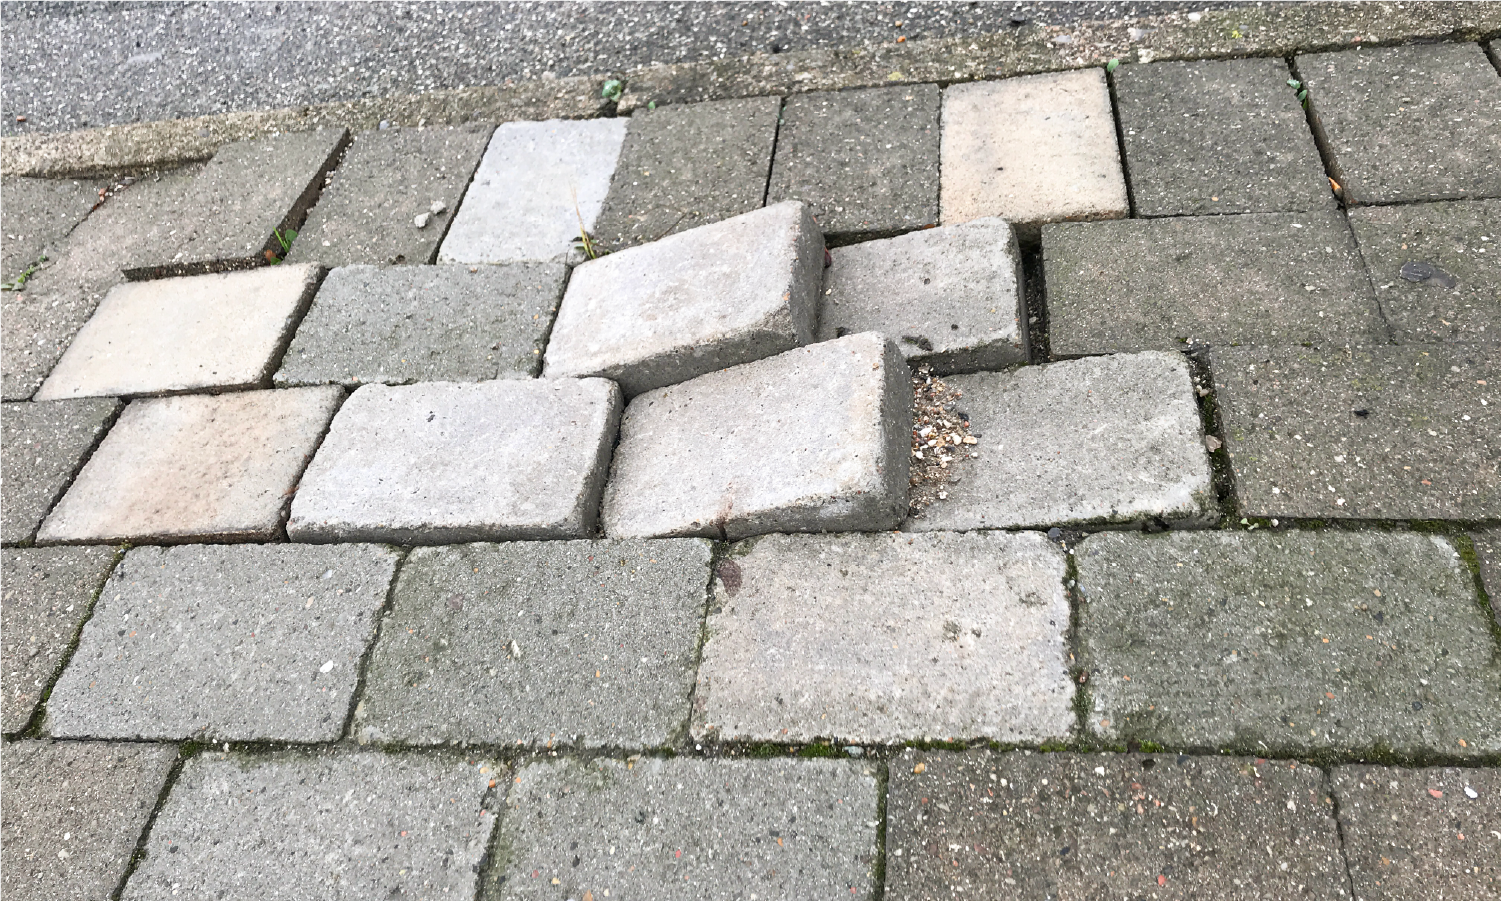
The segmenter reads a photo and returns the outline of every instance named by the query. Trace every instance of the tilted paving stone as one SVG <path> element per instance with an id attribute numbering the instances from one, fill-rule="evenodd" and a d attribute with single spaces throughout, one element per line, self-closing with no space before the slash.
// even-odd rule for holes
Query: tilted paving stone
<path id="1" fill-rule="evenodd" d="M 51 736 L 226 741 L 333 741 L 341 736 L 359 674 L 361 659 L 371 639 L 399 557 L 393 549 L 366 545 L 318 547 L 279 545 L 144 547 L 129 551 L 104 587 L 74 655 L 49 698 L 45 728 Z"/>
<path id="2" fill-rule="evenodd" d="M 989 218 L 831 250 L 832 264 L 825 277 L 818 329 L 820 342 L 864 331 L 878 331 L 893 339 L 910 364 L 929 364 L 939 373 L 999 369 L 1028 360 L 1026 314 L 1019 250 L 1013 230 L 1004 220 Z"/>
<path id="3" fill-rule="evenodd" d="M 574 269 L 547 347 L 545 375 L 550 378 L 600 376 L 618 381 L 627 396 L 681 382 L 706 373 L 772 356 L 813 340 L 824 268 L 823 238 L 806 205 L 789 201 L 585 263 Z"/>
<path id="4" fill-rule="evenodd" d="M 336 268 L 324 279 L 273 380 L 277 386 L 337 383 L 352 387 L 364 383 L 402 384 L 423 381 L 479 381 L 497 378 L 532 378 L 540 372 L 543 348 L 569 273 L 562 263 L 514 263 L 510 264 L 378 267 L 361 265 Z"/>
<path id="5" fill-rule="evenodd" d="M 627 762 L 606 759 L 545 761 L 521 767 L 508 795 L 496 842 L 497 852 L 481 898 L 486 900 L 570 898 L 652 898 L 668 901 L 706 898 L 873 898 L 876 888 L 878 790 L 874 766 L 857 762 L 795 759 L 725 760 L 644 758 Z"/>
<path id="6" fill-rule="evenodd" d="M 60 899 L 99 899 L 111 897 L 124 877 L 169 774 L 178 757 L 178 748 L 170 745 L 25 741 L 3 744 L 3 813 L 0 824 L 0 890 L 8 901 L 56 901 Z"/>
<path id="7" fill-rule="evenodd" d="M 1242 514 L 1272 517 L 1484 520 L 1501 517 L 1501 474 L 1496 467 L 1495 450 L 1501 446 L 1501 421 L 1493 411 L 1501 401 L 1501 346 L 1479 345 L 1369 347 L 1346 350 L 1229 348 L 1211 354 L 1218 408 Z"/>
<path id="8" fill-rule="evenodd" d="M 1220 515 L 1187 360 L 1179 354 L 1150 352 L 1075 360 L 1003 373 L 979 373 L 949 377 L 945 382 L 960 394 L 955 407 L 969 422 L 978 445 L 926 449 L 926 453 L 950 457 L 953 482 L 945 487 L 946 496 L 902 524 L 905 531 L 922 531 L 1028 527 L 1067 524 L 1121 525 L 1159 519 L 1183 526 L 1211 525 Z"/>
<path id="9" fill-rule="evenodd" d="M 1482 586 L 1487 594 L 1492 612 L 1499 626 L 1501 626 L 1501 529 L 1475 530 L 1470 534 L 1476 554 Z"/>
<path id="10" fill-rule="evenodd" d="M 5 404 L 0 419 L 4 436 L 0 446 L 0 467 L 5 473 L 0 485 L 0 540 L 9 545 L 32 540 L 48 511 L 63 493 L 91 450 L 99 443 L 122 404 L 112 397 L 71 401 Z"/>
<path id="11" fill-rule="evenodd" d="M 1340 213 L 1275 213 L 1053 225 L 1042 230 L 1051 351 L 1061 357 L 1141 350 L 1175 350 L 1190 345 L 1263 344 L 1267 345 L 1385 343 L 1389 335 L 1350 230 Z"/>
<path id="12" fill-rule="evenodd" d="M 580 538 L 592 535 L 623 402 L 615 384 L 599 379 L 505 380 L 467 384 L 435 382 L 399 387 L 368 384 L 356 390 L 336 416 L 294 499 L 287 533 L 293 541 L 382 541 L 423 544 L 484 540 Z"/>
<path id="13" fill-rule="evenodd" d="M 949 752 L 908 750 L 892 760 L 887 810 L 886 898 L 896 901 L 961 897 L 1024 898 L 1212 898 L 1218 901 L 1279 901 L 1350 898 L 1333 807 L 1322 772 L 1299 762 L 1181 755 Z"/>
<path id="14" fill-rule="evenodd" d="M 427 745 L 449 742 L 646 749 L 664 746 L 681 734 L 687 724 L 705 605 L 711 546 L 701 538 L 658 541 L 527 542 L 416 549 L 404 564 L 371 663 L 355 722 L 359 741 Z"/>
<path id="15" fill-rule="evenodd" d="M 72 229 L 85 218 L 99 201 L 98 191 L 109 186 L 109 182 L 97 179 L 47 179 L 23 177 L 0 179 L 0 204 L 4 209 L 4 240 L 0 250 L 0 279 L 8 283 L 22 275 L 43 256 L 55 259 L 60 245 Z"/>
<path id="16" fill-rule="evenodd" d="M 393 897 L 474 898 L 495 818 L 491 789 L 508 782 L 505 767 L 486 760 L 444 755 L 280 752 L 266 755 L 204 754 L 188 761 L 152 827 L 144 859 L 129 880 L 122 897 L 128 901 L 153 901 L 185 897 L 372 899 Z"/>
<path id="17" fill-rule="evenodd" d="M 894 528 L 906 510 L 911 420 L 909 370 L 892 343 L 878 334 L 864 333 L 806 347 L 637 396 L 626 409 L 601 515 L 604 531 L 613 537 L 703 536 L 736 539 L 769 532 L 822 531 L 870 531 Z"/>
<path id="18" fill-rule="evenodd" d="M 38 543 L 181 542 L 196 540 L 269 540 L 279 536 L 289 499 L 344 393 L 335 386 L 135 400 L 127 408 L 39 530 Z"/>
<path id="19" fill-rule="evenodd" d="M 1450 543 L 1436 536 L 1380 532 L 1186 532 L 1164 535 L 1096 534 L 1076 547 L 1079 587 L 1085 599 L 1079 624 L 1079 662 L 1088 672 L 1092 707 L 1087 720 L 1090 732 L 1110 742 L 1153 742 L 1170 748 L 1223 749 L 1279 754 L 1392 752 L 1404 755 L 1480 756 L 1501 751 L 1501 657 L 1469 572 Z"/>
<path id="20" fill-rule="evenodd" d="M 995 741 L 1037 743 L 1068 736 L 1075 722 L 1064 634 L 1070 624 L 1063 553 L 1039 533 L 939 533 L 919 536 L 885 533 L 873 535 L 803 536 L 769 535 L 737 545 L 719 566 L 696 695 L 693 735 L 703 739 L 800 743 L 822 738 L 865 744 L 985 738 Z"/>

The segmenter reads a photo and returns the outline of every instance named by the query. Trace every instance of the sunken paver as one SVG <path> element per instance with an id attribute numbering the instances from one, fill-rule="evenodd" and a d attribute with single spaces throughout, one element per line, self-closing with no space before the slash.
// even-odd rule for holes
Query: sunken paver
<path id="1" fill-rule="evenodd" d="M 548 761 L 521 767 L 511 788 L 497 838 L 498 855 L 482 896 L 487 901 L 518 899 L 651 898 L 672 901 L 708 898 L 873 898 L 877 855 L 878 791 L 874 767 L 854 762 L 798 759 L 726 760 L 644 758 L 637 760 Z"/>
<path id="2" fill-rule="evenodd" d="M 345 392 L 336 386 L 136 400 L 130 404 L 43 524 L 36 539 L 41 543 L 182 542 L 197 540 L 273 540 L 280 532 L 288 500 Z"/>
<path id="3" fill-rule="evenodd" d="M 819 315 L 818 340 L 823 341 L 863 331 L 878 331 L 892 338 L 910 364 L 929 364 L 939 373 L 993 370 L 1028 361 L 1026 315 L 1019 248 L 1012 228 L 1004 220 L 991 218 L 833 249 Z"/>
<path id="4" fill-rule="evenodd" d="M 1501 442 L 1501 420 L 1494 411 L 1501 401 L 1501 349 L 1498 345 L 1361 347 L 1349 350 L 1227 348 L 1214 350 L 1211 357 L 1219 412 L 1242 514 L 1273 517 L 1484 520 L 1501 517 L 1501 481 L 1494 455 Z"/>
<path id="5" fill-rule="evenodd" d="M 947 496 L 903 524 L 907 531 L 961 530 L 1080 524 L 1117 525 L 1161 519 L 1182 526 L 1210 525 L 1220 516 L 1187 360 L 1179 354 L 1151 352 L 1075 360 L 1006 372 L 952 376 L 945 381 L 963 397 L 958 403 L 980 443 L 951 449 L 955 482 L 946 487 Z"/>
<path id="6" fill-rule="evenodd" d="M 545 375 L 550 378 L 600 376 L 618 381 L 628 397 L 789 350 L 813 340 L 823 273 L 823 239 L 805 204 L 789 201 L 585 263 L 574 269 L 546 350 Z"/>
<path id="7" fill-rule="evenodd" d="M 861 744 L 893 744 L 905 741 L 977 739 L 1033 743 L 1069 736 L 1074 720 L 1065 634 L 1069 623 L 1064 554 L 1040 533 L 940 533 L 917 536 L 886 533 L 873 535 L 804 536 L 768 535 L 737 546 L 720 564 L 695 697 L 694 736 L 703 739 L 799 743 L 821 738 Z"/>
<path id="8" fill-rule="evenodd" d="M 358 752 L 318 754 L 281 752 L 264 755 L 206 754 L 189 760 L 153 825 L 143 859 L 122 894 L 127 901 L 164 901 L 181 897 L 218 898 L 314 897 L 336 901 L 382 898 L 473 898 L 496 817 L 490 807 L 491 787 L 507 782 L 505 768 L 489 761 L 446 756 L 424 756 Z"/>
<path id="9" fill-rule="evenodd" d="M 449 128 L 393 128 L 357 133 L 299 233 L 286 259 L 291 263 L 317 263 L 331 267 L 365 264 L 430 264 L 488 144 L 492 125 L 471 124 Z"/>
<path id="10" fill-rule="evenodd" d="M 335 418 L 293 501 L 288 533 L 292 541 L 387 541 L 422 545 L 482 540 L 580 538 L 592 535 L 622 405 L 619 388 L 602 379 L 503 380 L 468 384 L 434 382 L 402 387 L 367 385 L 357 389 Z"/>
<path id="11" fill-rule="evenodd" d="M 799 94 L 788 98 L 783 109 L 768 192 L 768 203 L 797 199 L 809 204 L 823 232 L 849 240 L 905 232 L 938 224 L 939 182 L 939 152 L 941 92 L 937 85 L 922 84 L 887 88 Z"/>
<path id="12" fill-rule="evenodd" d="M 1399 343 L 1501 343 L 1501 200 L 1356 208 L 1348 215 L 1383 311 Z"/>
<path id="13" fill-rule="evenodd" d="M 402 384 L 423 381 L 479 381 L 497 378 L 532 378 L 540 372 L 543 348 L 569 274 L 562 263 L 514 263 L 510 264 L 376 267 L 363 265 L 336 268 L 325 279 L 273 379 L 277 386 L 337 383 L 352 387 L 364 383 Z"/>
<path id="14" fill-rule="evenodd" d="M 0 664 L 4 677 L 3 695 L 0 699 L 0 731 L 9 734 L 24 729 L 68 653 L 83 621 L 115 561 L 115 549 L 106 547 L 6 549 L 0 553 L 3 564 L 3 612 L 0 616 Z"/>
<path id="15" fill-rule="evenodd" d="M 1044 898 L 1214 899 L 1218 901 L 1291 901 L 1295 899 L 1349 900 L 1338 832 L 1323 776 L 1317 768 L 1293 762 L 1216 757 L 968 751 L 964 754 L 908 750 L 892 760 L 887 810 L 886 898 L 902 901 L 950 899 L 955 897 Z"/>
<path id="16" fill-rule="evenodd" d="M 1334 767 L 1331 778 L 1354 894 L 1366 901 L 1431 901 L 1501 897 L 1501 837 L 1494 830 L 1501 821 L 1501 770 L 1442 768 L 1410 769 L 1375 766 Z"/>
<path id="17" fill-rule="evenodd" d="M 743 214 L 762 206 L 766 196 L 781 106 L 779 97 L 758 97 L 683 105 L 670 105 L 654 110 L 637 110 L 629 119 L 630 124 L 610 188 L 593 233 L 601 247 L 608 250 L 654 241 L 671 234 Z"/>
<path id="18" fill-rule="evenodd" d="M 1172 748 L 1230 748 L 1272 754 L 1311 752 L 1429 754 L 1468 758 L 1501 750 L 1501 663 L 1487 618 L 1478 605 L 1472 577 L 1449 542 L 1422 534 L 1291 531 L 1093 535 L 1076 547 L 1079 587 L 1085 599 L 1079 624 L 1079 662 L 1088 672 L 1093 705 L 1087 720 L 1089 731 L 1107 741 L 1150 741 Z"/>
<path id="19" fill-rule="evenodd" d="M 1334 344 L 1387 342 L 1387 330 L 1348 225 L 1338 212 L 1303 214 L 1275 213 L 1052 225 L 1042 230 L 1051 351 L 1061 357 L 1141 350 L 1171 350 L 1199 344 Z"/>
<path id="20" fill-rule="evenodd" d="M 711 546 L 701 538 L 658 541 L 519 542 L 415 549 L 405 563 L 369 669 L 356 726 L 360 741 L 428 745 L 449 742 L 646 749 L 668 745 L 687 724 L 708 582 Z"/>
<path id="21" fill-rule="evenodd" d="M 122 404 L 112 397 L 71 401 L 5 404 L 0 419 L 4 439 L 0 444 L 0 466 L 5 474 L 0 486 L 0 540 L 9 545 L 32 540 L 46 514 L 68 486 L 85 459 L 102 438 Z"/>
<path id="22" fill-rule="evenodd" d="M 1501 527 L 1484 530 L 1476 530 L 1470 534 L 1476 556 L 1481 584 L 1487 594 L 1492 612 L 1499 626 L 1501 626 Z"/>
<path id="23" fill-rule="evenodd" d="M 563 260 L 582 231 L 593 231 L 628 127 L 625 119 L 595 119 L 578 121 L 506 122 L 496 128 L 439 250 L 438 262 L 469 263 Z"/>
<path id="24" fill-rule="evenodd" d="M 330 742 L 341 737 L 365 650 L 371 640 L 399 557 L 391 548 L 356 545 L 320 547 L 281 545 L 141 547 L 128 552 L 106 584 L 72 659 L 48 700 L 46 729 L 53 737 Z"/>
<path id="25" fill-rule="evenodd" d="M 208 389 L 267 387 L 280 353 L 313 296 L 323 272 L 319 267 L 302 265 L 128 283 L 113 288 L 80 331 L 35 396 L 40 401 L 81 397 L 162 394 Z"/>
<path id="26" fill-rule="evenodd" d="M 3 745 L 3 814 L 0 818 L 0 845 L 4 861 L 0 869 L 0 890 L 8 901 L 56 901 L 60 899 L 100 899 L 112 897 L 124 877 L 177 756 L 178 748 L 168 745 L 23 741 Z"/>
<path id="27" fill-rule="evenodd" d="M 895 527 L 906 509 L 911 419 L 909 370 L 892 343 L 874 332 L 817 344 L 637 396 L 627 408 L 601 515 L 605 532 L 613 537 L 703 536 L 736 539 L 769 532 L 882 530 Z"/>
<path id="28" fill-rule="evenodd" d="M 55 259 L 58 247 L 72 229 L 87 216 L 100 199 L 98 191 L 108 186 L 108 182 L 97 180 L 71 179 L 10 178 L 0 179 L 0 204 L 4 209 L 3 241 L 0 245 L 0 280 L 9 283 L 21 276 L 43 256 Z"/>
<path id="29" fill-rule="evenodd" d="M 1334 210 L 1336 203 L 1303 109 L 1289 84 L 1289 70 L 1283 59 L 1257 58 L 1250 59 L 1173 62 L 1121 66 L 1113 76 L 1135 211 L 1138 216 L 1190 216 L 1258 212 Z"/>
<path id="30" fill-rule="evenodd" d="M 944 90 L 942 120 L 941 189 L 941 222 L 947 226 L 989 216 L 1003 217 L 1020 229 L 1034 234 L 1039 223 L 1072 220 L 1123 218 L 1130 212 L 1109 93 L 1103 69 L 1094 69 L 952 85 Z"/>
<path id="31" fill-rule="evenodd" d="M 1309 91 L 1308 101 L 1312 117 L 1323 132 L 1335 179 L 1341 183 L 1346 199 L 1355 205 L 1501 196 L 1501 77 L 1477 43 L 1438 43 L 1299 55 L 1295 65 Z"/>

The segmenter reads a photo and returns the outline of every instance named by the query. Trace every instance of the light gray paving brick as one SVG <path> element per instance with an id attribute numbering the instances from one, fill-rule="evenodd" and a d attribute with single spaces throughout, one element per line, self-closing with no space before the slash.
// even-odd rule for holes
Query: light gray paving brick
<path id="1" fill-rule="evenodd" d="M 1501 527 L 1483 530 L 1475 530 L 1470 533 L 1478 565 L 1481 584 L 1488 597 L 1490 608 L 1499 626 L 1501 626 Z"/>
<path id="2" fill-rule="evenodd" d="M 0 279 L 9 284 L 44 256 L 55 259 L 59 248 L 70 231 L 87 216 L 100 199 L 97 191 L 109 186 L 108 182 L 97 179 L 46 179 L 22 177 L 0 179 L 0 204 L 4 209 L 4 239 L 0 246 Z"/>
<path id="3" fill-rule="evenodd" d="M 60 402 L 5 404 L 0 420 L 4 440 L 0 444 L 0 466 L 5 474 L 0 486 L 0 539 L 9 544 L 31 541 L 46 514 L 66 489 L 86 457 L 100 441 L 122 405 L 114 397 Z"/>

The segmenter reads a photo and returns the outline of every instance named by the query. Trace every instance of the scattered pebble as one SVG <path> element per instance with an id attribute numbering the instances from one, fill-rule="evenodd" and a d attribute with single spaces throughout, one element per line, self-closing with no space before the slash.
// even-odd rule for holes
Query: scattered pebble
<path id="1" fill-rule="evenodd" d="M 425 228 L 429 223 L 432 214 L 424 212 L 418 215 L 414 218 L 413 223 L 416 228 L 421 229 Z"/>
<path id="2" fill-rule="evenodd" d="M 445 212 L 447 208 L 445 203 L 440 200 L 434 200 L 430 205 L 429 211 L 433 216 L 440 215 Z"/>
<path id="3" fill-rule="evenodd" d="M 956 404 L 962 395 L 932 374 L 928 366 L 918 368 L 912 379 L 914 402 L 909 501 L 909 515 L 917 516 L 934 502 L 947 499 L 947 487 L 960 481 L 961 466 L 964 460 L 979 456 L 972 450 L 979 438 L 969 433 L 969 420 Z"/>

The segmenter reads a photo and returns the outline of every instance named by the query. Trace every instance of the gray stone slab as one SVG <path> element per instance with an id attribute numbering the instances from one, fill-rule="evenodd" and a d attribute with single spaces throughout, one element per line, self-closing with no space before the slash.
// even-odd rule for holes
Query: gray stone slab
<path id="1" fill-rule="evenodd" d="M 1280 57 L 1124 65 L 1112 75 L 1136 216 L 1191 216 L 1259 212 L 1335 210 L 1336 202 L 1303 109 L 1289 84 L 1290 71 Z"/>
<path id="2" fill-rule="evenodd" d="M 1319 752 L 1367 754 L 1383 750 L 1405 755 L 1481 756 L 1501 750 L 1501 659 L 1468 570 L 1450 543 L 1435 536 L 1383 532 L 1297 531 L 1093 535 L 1076 547 L 1079 587 L 1085 598 L 1079 625 L 1079 662 L 1088 672 L 1092 705 L 1087 721 L 1090 732 L 1110 742 L 1155 742 L 1170 748 L 1221 749 L 1290 756 Z"/>
<path id="3" fill-rule="evenodd" d="M 911 412 L 909 371 L 892 343 L 871 332 L 817 344 L 637 396 L 626 409 L 602 512 L 603 530 L 613 537 L 703 536 L 736 539 L 769 532 L 877 530 L 893 528 L 906 510 Z"/>
<path id="4" fill-rule="evenodd" d="M 3 789 L 0 820 L 0 890 L 9 901 L 56 901 L 60 899 L 100 899 L 112 897 L 120 885 L 178 754 L 176 747 L 168 745 L 24 741 L 3 744 Z"/>
<path id="5" fill-rule="evenodd" d="M 325 279 L 273 379 L 277 386 L 337 383 L 352 387 L 364 383 L 406 384 L 423 381 L 479 381 L 497 378 L 532 378 L 540 372 L 543 349 L 569 273 L 561 263 L 516 263 L 497 265 L 456 265 L 379 267 L 360 265 L 335 268 Z"/>
<path id="6" fill-rule="evenodd" d="M 183 542 L 198 540 L 271 540 L 280 534 L 289 498 L 344 394 L 337 386 L 144 399 L 132 402 L 42 525 L 37 536 L 40 543 Z"/>
<path id="7" fill-rule="evenodd" d="M 455 741 L 495 745 L 604 747 L 640 750 L 666 746 L 685 732 L 697 664 L 711 554 L 711 544 L 699 538 L 658 541 L 549 541 L 416 549 L 404 564 L 369 669 L 355 724 L 361 742 L 431 745 Z"/>
<path id="8" fill-rule="evenodd" d="M 434 261 L 440 244 L 490 138 L 493 126 L 478 123 L 452 127 L 385 129 L 355 133 L 336 170 L 331 173 L 290 250 L 286 261 L 337 267 L 361 264 L 428 264 Z M 414 224 L 422 214 L 429 214 L 423 226 Z"/>
<path id="9" fill-rule="evenodd" d="M 760 760 L 646 759 L 635 760 L 549 761 L 519 768 L 497 835 L 495 860 L 482 899 L 649 898 L 671 901 L 708 898 L 874 898 L 876 887 L 878 792 L 874 767 L 846 761 L 780 759 Z"/>
<path id="10" fill-rule="evenodd" d="M 1478 44 L 1456 42 L 1373 48 L 1297 56 L 1295 65 L 1309 91 L 1309 106 L 1347 200 L 1355 205 L 1501 196 L 1501 77 Z"/>
<path id="11" fill-rule="evenodd" d="M 682 105 L 669 105 L 653 110 L 638 110 L 633 114 L 605 202 L 592 233 L 603 250 L 613 251 L 748 212 L 764 205 L 781 107 L 779 97 L 758 97 Z"/>
<path id="12" fill-rule="evenodd" d="M 1342 215 L 1333 212 L 1305 214 L 1274 213 L 1057 225 L 1043 228 L 1043 244 L 1051 352 L 1068 356 L 1142 350 L 1174 350 L 1190 345 L 1265 344 L 1269 345 L 1375 343 L 1388 341 L 1387 328 L 1364 270 L 1355 241 Z"/>
<path id="13" fill-rule="evenodd" d="M 1470 535 L 1476 555 L 1481 583 L 1487 595 L 1492 613 L 1499 625 L 1501 625 L 1501 529 L 1475 530 Z"/>
<path id="14" fill-rule="evenodd" d="M 795 199 L 808 203 L 824 233 L 848 240 L 895 234 L 938 224 L 939 184 L 939 152 L 941 92 L 937 85 L 921 84 L 886 88 L 797 94 L 785 100 L 768 190 L 768 203 Z"/>
<path id="15" fill-rule="evenodd" d="M 831 250 L 832 264 L 825 277 L 817 337 L 822 341 L 864 331 L 879 331 L 894 340 L 909 364 L 928 364 L 941 374 L 996 369 L 1028 361 L 1028 345 L 1020 254 L 1014 232 L 1004 220 L 989 218 Z"/>
<path id="16" fill-rule="evenodd" d="M 928 449 L 928 454 L 951 455 L 954 483 L 947 486 L 946 495 L 903 524 L 904 531 L 920 531 L 1047 526 L 1066 524 L 1123 525 L 1158 519 L 1185 526 L 1208 525 L 1218 520 L 1219 510 L 1187 360 L 1179 354 L 1152 352 L 1075 360 L 1006 372 L 950 376 L 945 383 L 958 392 L 957 409 L 968 421 L 978 445 Z"/>
<path id="17" fill-rule="evenodd" d="M 316 542 L 362 540 L 433 544 L 480 540 L 580 538 L 592 535 L 622 405 L 619 388 L 601 379 L 541 381 L 502 380 L 468 384 L 435 382 L 399 387 L 367 384 L 356 390 L 334 420 L 293 501 L 288 533 L 292 540 Z"/>
<path id="18" fill-rule="evenodd" d="M 99 199 L 98 191 L 109 183 L 96 179 L 46 179 L 19 177 L 0 180 L 0 204 L 4 210 L 3 240 L 0 244 L 0 279 L 9 284 L 44 256 L 55 258 L 59 247 L 70 231 L 87 216 Z"/>
<path id="19" fill-rule="evenodd" d="M 71 401 L 5 404 L 0 419 L 4 437 L 0 445 L 0 468 L 5 472 L 0 488 L 0 538 L 6 545 L 27 542 L 34 537 L 42 521 L 104 435 L 122 405 L 114 397 Z"/>
<path id="20" fill-rule="evenodd" d="M 381 898 L 473 898 L 495 820 L 489 790 L 506 779 L 504 768 L 488 761 L 439 755 L 426 756 L 371 753 L 308 754 L 283 752 L 263 755 L 207 754 L 188 760 L 152 828 L 143 859 L 121 896 L 128 901 L 160 901 L 185 897 L 214 898 L 314 897 L 339 901 Z"/>
<path id="21" fill-rule="evenodd" d="M 725 368 L 762 359 L 812 341 L 816 325 L 817 297 L 823 278 L 823 239 L 805 204 L 788 201 L 584 263 L 574 269 L 546 350 L 544 374 L 549 378 L 598 376 L 616 380 L 628 397 Z"/>
<path id="22" fill-rule="evenodd" d="M 886 897 L 894 899 L 1006 898 L 1214 899 L 1218 901 L 1290 901 L 1294 899 L 1349 899 L 1340 841 L 1324 778 L 1317 768 L 1293 762 L 1229 758 L 1116 754 L 946 753 L 909 750 L 892 760 L 887 810 Z"/>
<path id="23" fill-rule="evenodd" d="M 1501 518 L 1501 476 L 1494 455 L 1501 442 L 1501 420 L 1492 412 L 1501 402 L 1501 349 L 1495 345 L 1358 347 L 1352 350 L 1230 348 L 1214 351 L 1211 358 L 1218 406 L 1241 513 L 1259 517 L 1479 520 Z"/>

